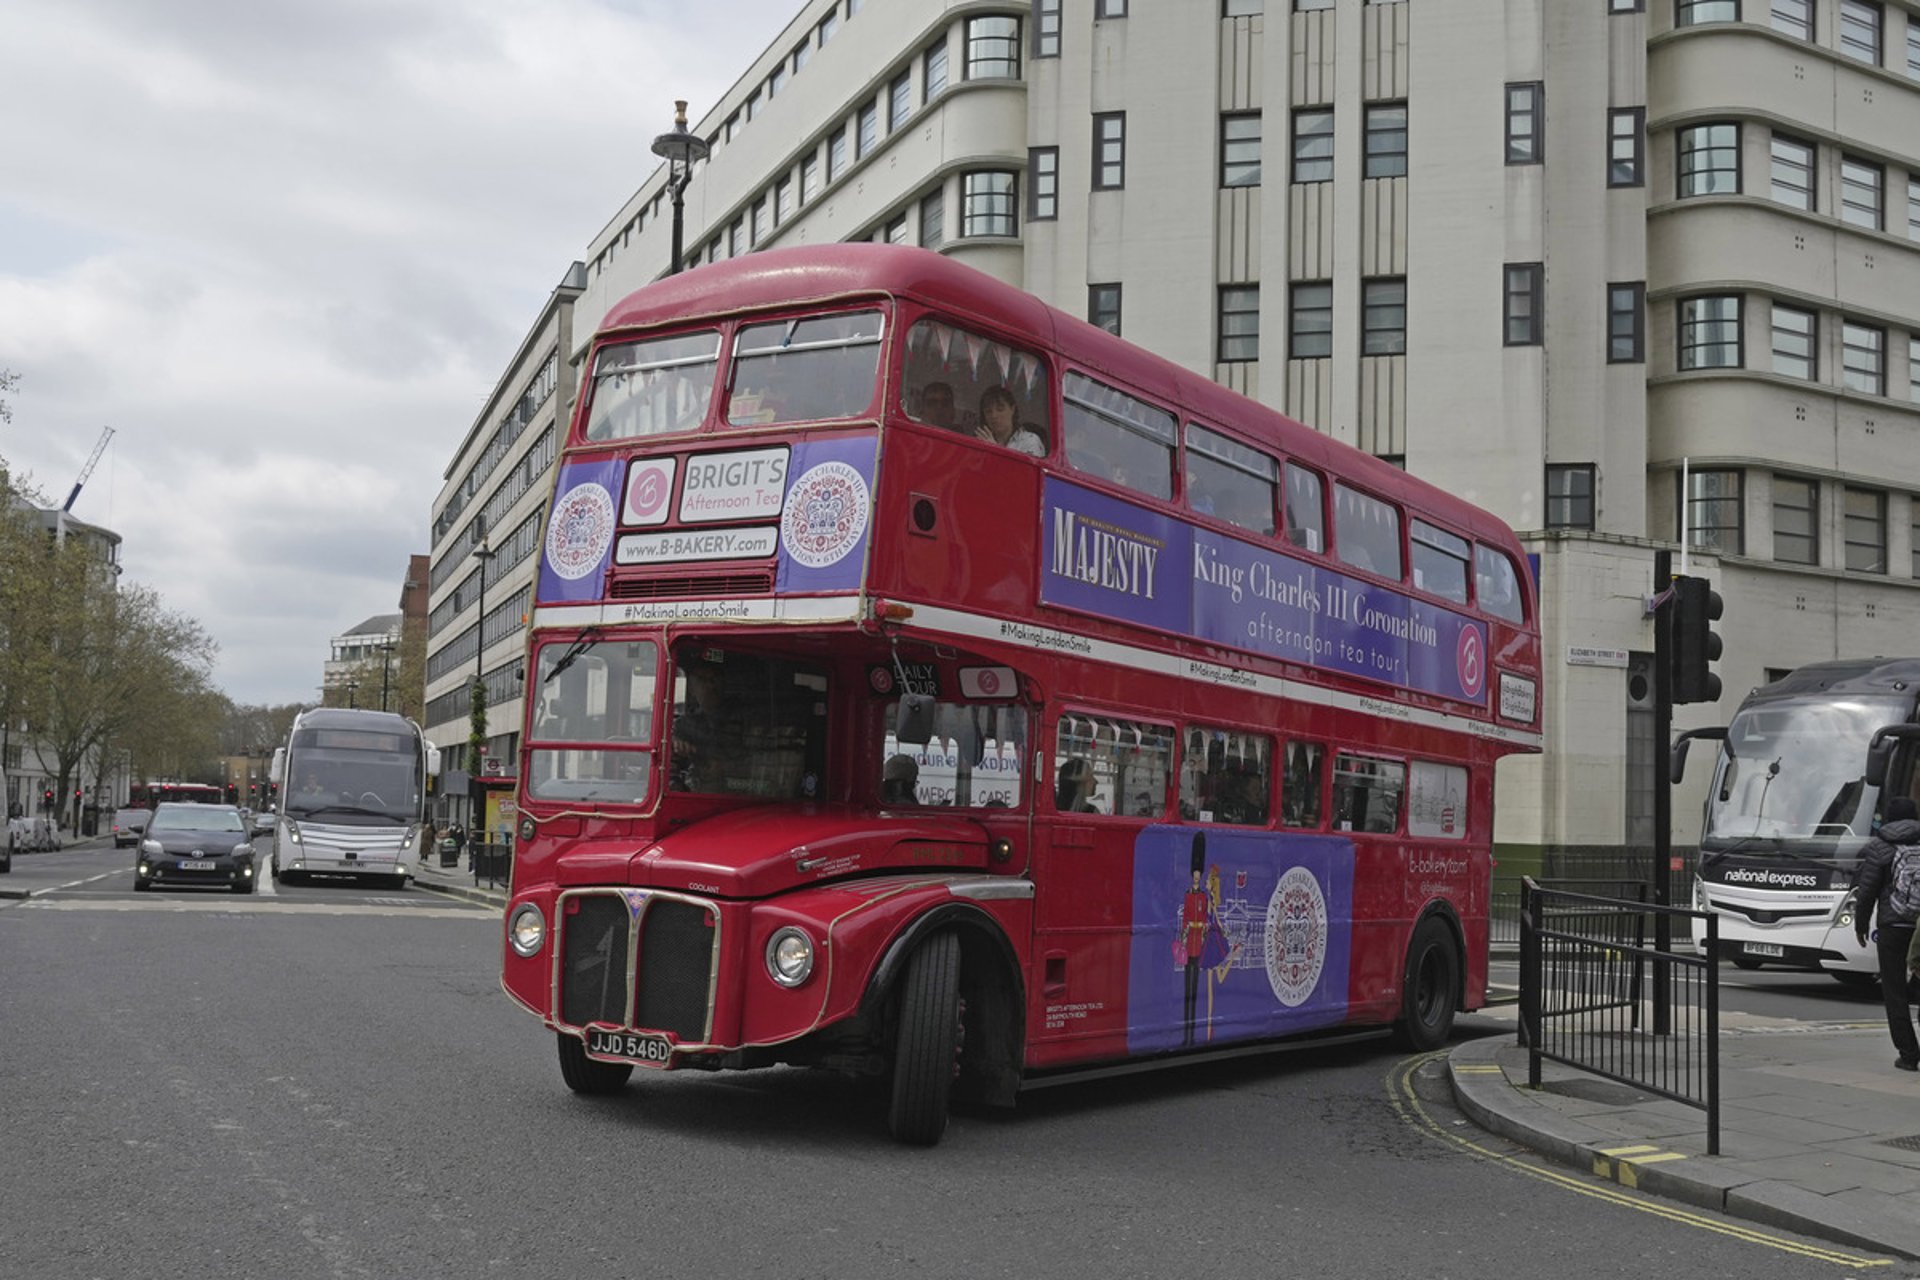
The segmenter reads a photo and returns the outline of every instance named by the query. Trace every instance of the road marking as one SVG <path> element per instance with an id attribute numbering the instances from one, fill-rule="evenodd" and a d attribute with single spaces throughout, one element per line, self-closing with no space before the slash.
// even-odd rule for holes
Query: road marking
<path id="1" fill-rule="evenodd" d="M 76 911 L 268 914 L 363 914 L 439 918 L 467 918 L 498 915 L 492 908 L 473 905 L 428 906 L 424 905 L 385 905 L 363 901 L 335 903 L 309 902 L 263 903 L 235 895 L 230 898 L 183 898 L 171 900 L 143 897 L 138 900 L 90 899 L 50 899 L 38 896 L 21 902 L 18 909 L 41 911 Z"/>
<path id="2" fill-rule="evenodd" d="M 1403 1059 L 1388 1071 L 1387 1087 L 1390 1103 L 1403 1120 L 1418 1131 L 1496 1165 L 1570 1191 L 1687 1226 L 1818 1261 L 1858 1269 L 1891 1265 L 1891 1261 L 1854 1255 L 1782 1237 L 1734 1222 L 1721 1221 L 1645 1197 L 1635 1186 L 1623 1191 L 1608 1183 L 1596 1183 L 1582 1177 L 1535 1165 L 1517 1156 L 1495 1151 L 1441 1126 L 1425 1109 L 1413 1088 L 1413 1075 L 1429 1062 L 1446 1059 L 1447 1049 Z"/>
<path id="3" fill-rule="evenodd" d="M 1503 1069 L 1496 1065 L 1473 1065 L 1454 1069 L 1461 1074 L 1503 1074 Z"/>

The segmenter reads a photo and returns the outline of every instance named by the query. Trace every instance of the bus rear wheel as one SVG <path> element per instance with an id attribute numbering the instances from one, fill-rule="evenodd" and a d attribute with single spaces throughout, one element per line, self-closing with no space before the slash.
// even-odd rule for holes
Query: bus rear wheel
<path id="1" fill-rule="evenodd" d="M 604 1096 L 619 1092 L 626 1084 L 633 1069 L 630 1065 L 602 1062 L 586 1057 L 582 1040 L 563 1032 L 556 1032 L 559 1060 L 563 1079 L 572 1092 L 590 1096 Z"/>
<path id="2" fill-rule="evenodd" d="M 1457 1009 L 1460 980 L 1460 957 L 1451 931 L 1443 920 L 1429 915 L 1415 928 L 1407 954 L 1401 1019 L 1396 1026 L 1396 1038 L 1402 1046 L 1419 1053 L 1435 1049 L 1444 1044 L 1450 1036 Z"/>
<path id="3" fill-rule="evenodd" d="M 889 1123 L 890 1132 L 897 1141 L 913 1145 L 935 1145 L 944 1134 L 961 1045 L 961 1007 L 959 993 L 961 950 L 958 935 L 945 931 L 927 940 L 915 953 L 904 975 L 894 1056 Z"/>

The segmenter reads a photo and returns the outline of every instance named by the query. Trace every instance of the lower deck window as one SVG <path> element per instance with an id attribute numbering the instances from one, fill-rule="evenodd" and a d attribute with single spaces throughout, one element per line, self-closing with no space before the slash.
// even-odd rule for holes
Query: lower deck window
<path id="1" fill-rule="evenodd" d="M 1056 766 L 1056 809 L 1061 812 L 1156 817 L 1165 814 L 1171 772 L 1172 734 L 1165 726 L 1080 713 L 1065 713 L 1058 725 Z"/>
<path id="2" fill-rule="evenodd" d="M 1270 813 L 1272 745 L 1267 737 L 1234 731 L 1194 726 L 1185 730 L 1186 749 L 1181 762 L 1180 816 L 1182 820 L 1247 825 L 1266 825 Z"/>
<path id="3" fill-rule="evenodd" d="M 1335 830 L 1375 833 L 1390 833 L 1398 829 L 1400 807 L 1405 785 L 1406 766 L 1400 762 L 1367 757 L 1341 752 L 1336 758 L 1333 786 L 1333 816 Z"/>
<path id="4" fill-rule="evenodd" d="M 1023 803 L 1022 765 L 1028 739 L 1027 715 L 1023 708 L 1000 703 L 939 702 L 935 706 L 933 736 L 925 745 L 898 742 L 890 731 L 897 718 L 898 701 L 878 704 L 886 730 L 878 786 L 883 806 L 940 806 L 1018 809 Z"/>

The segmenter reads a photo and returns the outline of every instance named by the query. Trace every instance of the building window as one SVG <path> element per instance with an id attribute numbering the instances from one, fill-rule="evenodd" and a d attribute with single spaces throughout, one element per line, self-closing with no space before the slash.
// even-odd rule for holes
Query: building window
<path id="1" fill-rule="evenodd" d="M 923 57 L 923 101 L 930 102 L 947 89 L 948 77 L 948 54 L 946 41 L 943 37 L 925 50 Z"/>
<path id="2" fill-rule="evenodd" d="M 1841 0 L 1839 31 L 1841 51 L 1844 56 L 1876 66 L 1880 65 L 1882 10 L 1880 5 L 1862 0 Z"/>
<path id="3" fill-rule="evenodd" d="M 1773 201 L 1811 212 L 1815 207 L 1815 191 L 1814 168 L 1816 149 L 1813 144 L 1776 133 L 1771 138 L 1771 192 Z"/>
<path id="4" fill-rule="evenodd" d="M 846 162 L 847 135 L 844 127 L 837 130 L 828 140 L 827 159 L 827 181 L 831 183 L 838 178 L 845 168 Z"/>
<path id="5" fill-rule="evenodd" d="M 1814 0 L 1771 0 L 1771 26 L 1775 30 L 1809 42 L 1813 39 L 1813 10 Z"/>
<path id="6" fill-rule="evenodd" d="M 1543 161 L 1542 122 L 1544 87 L 1541 82 L 1508 83 L 1505 88 L 1506 112 L 1506 161 L 1507 165 L 1537 164 Z"/>
<path id="7" fill-rule="evenodd" d="M 803 206 L 813 200 L 820 190 L 818 153 L 807 154 L 802 160 L 800 168 L 800 201 Z"/>
<path id="8" fill-rule="evenodd" d="M 1739 0 L 1676 0 L 1675 26 L 1680 27 L 1719 22 L 1738 22 L 1740 17 Z"/>
<path id="9" fill-rule="evenodd" d="M 1741 322 L 1741 298 L 1736 295 L 1711 295 L 1680 300 L 1679 306 L 1679 368 L 1683 370 L 1742 367 Z"/>
<path id="10" fill-rule="evenodd" d="M 890 82 L 888 93 L 888 133 L 896 131 L 910 119 L 914 109 L 911 93 L 911 70 L 904 70 Z"/>
<path id="11" fill-rule="evenodd" d="M 1221 120 L 1221 186 L 1226 187 L 1257 186 L 1261 181 L 1261 150 L 1262 118 L 1259 113 L 1222 115 Z"/>
<path id="12" fill-rule="evenodd" d="M 1644 361 L 1644 282 L 1610 283 L 1608 289 L 1608 363 L 1639 363 Z"/>
<path id="13" fill-rule="evenodd" d="M 1909 15 L 1907 26 L 1907 75 L 1911 78 L 1920 79 L 1920 21 Z"/>
<path id="14" fill-rule="evenodd" d="M 1004 171 L 981 171 L 965 174 L 963 181 L 963 206 L 962 237 L 998 236 L 1011 237 L 1017 234 L 1016 203 L 1016 174 Z"/>
<path id="15" fill-rule="evenodd" d="M 1626 13 L 1643 12 L 1645 8 L 1645 0 L 1609 0 L 1609 13 Z"/>
<path id="16" fill-rule="evenodd" d="M 1089 285 L 1088 321 L 1094 325 L 1112 334 L 1119 335 L 1121 330 L 1122 286 L 1117 282 Z"/>
<path id="17" fill-rule="evenodd" d="M 793 212 L 793 185 L 791 177 L 782 177 L 776 183 L 774 189 L 774 226 L 777 227 L 789 220 Z"/>
<path id="18" fill-rule="evenodd" d="M 1845 568 L 1852 571 L 1881 574 L 1887 573 L 1886 536 L 1886 494 L 1880 491 L 1848 488 L 1843 493 L 1843 520 L 1845 551 Z"/>
<path id="19" fill-rule="evenodd" d="M 1368 178 L 1403 176 L 1407 173 L 1407 107 L 1405 103 L 1389 103 L 1367 106 L 1364 119 L 1364 176 Z"/>
<path id="20" fill-rule="evenodd" d="M 1595 500 L 1596 469 L 1593 464 L 1561 465 L 1549 464 L 1546 468 L 1546 524 L 1548 528 L 1581 529 L 1592 530 L 1595 526 Z"/>
<path id="21" fill-rule="evenodd" d="M 1741 472 L 1734 470 L 1697 470 L 1689 473 L 1686 506 L 1686 541 L 1690 547 L 1735 555 L 1743 554 L 1743 513 L 1741 493 Z"/>
<path id="22" fill-rule="evenodd" d="M 1061 46 L 1061 0 L 1034 0 L 1034 42 L 1033 57 L 1038 58 L 1054 58 L 1060 56 Z"/>
<path id="23" fill-rule="evenodd" d="M 1609 157 L 1608 186 L 1613 187 L 1637 187 L 1644 185 L 1643 148 L 1645 108 L 1627 108 L 1609 111 Z"/>
<path id="24" fill-rule="evenodd" d="M 1911 336 L 1909 340 L 1909 364 L 1910 400 L 1920 404 L 1920 336 Z"/>
<path id="25" fill-rule="evenodd" d="M 1730 123 L 1715 123 L 1679 130 L 1679 195 L 1683 197 L 1735 193 L 1740 190 L 1739 154 L 1739 125 Z"/>
<path id="26" fill-rule="evenodd" d="M 1293 9 L 1298 12 L 1329 10 L 1334 9 L 1334 0 L 1294 0 Z"/>
<path id="27" fill-rule="evenodd" d="M 1818 483 L 1811 480 L 1775 475 L 1773 479 L 1773 557 L 1776 561 L 1809 565 L 1818 564 Z"/>
<path id="28" fill-rule="evenodd" d="M 763 241 L 765 229 L 766 198 L 762 195 L 749 209 L 750 231 L 750 245 L 756 247 Z"/>
<path id="29" fill-rule="evenodd" d="M 1814 312 L 1783 306 L 1777 303 L 1772 306 L 1772 371 L 1780 375 L 1811 381 L 1817 379 L 1817 318 Z"/>
<path id="30" fill-rule="evenodd" d="M 1289 357 L 1294 359 L 1325 358 L 1331 355 L 1332 311 L 1332 287 L 1330 282 L 1295 282 L 1291 287 L 1290 310 Z"/>
<path id="31" fill-rule="evenodd" d="M 1882 229 L 1882 195 L 1884 174 L 1881 166 L 1843 155 L 1841 166 L 1841 220 L 1848 224 L 1875 230 Z"/>
<path id="32" fill-rule="evenodd" d="M 1222 17 L 1262 16 L 1265 9 L 1265 0 L 1223 0 Z"/>
<path id="33" fill-rule="evenodd" d="M 871 152 L 877 143 L 879 134 L 877 104 L 870 102 L 860 108 L 857 115 L 856 136 L 856 158 L 862 158 Z"/>
<path id="34" fill-rule="evenodd" d="M 792 56 L 792 69 L 797 75 L 810 60 L 813 52 L 813 46 L 811 40 L 804 40 L 794 50 Z"/>
<path id="35" fill-rule="evenodd" d="M 885 226 L 883 234 L 884 242 L 890 244 L 905 244 L 907 240 L 907 219 L 903 213 L 890 220 Z"/>
<path id="36" fill-rule="evenodd" d="M 1258 357 L 1259 321 L 1259 289 L 1257 285 L 1220 286 L 1218 297 L 1218 360 L 1223 363 L 1255 361 Z"/>
<path id="37" fill-rule="evenodd" d="M 1540 263 L 1504 265 L 1504 346 L 1540 345 L 1543 340 L 1543 308 L 1544 266 Z"/>
<path id="38" fill-rule="evenodd" d="M 1095 7 L 1095 19 L 1110 19 L 1125 18 L 1127 14 L 1127 0 L 1096 0 Z"/>
<path id="39" fill-rule="evenodd" d="M 1333 170 L 1334 118 L 1331 108 L 1318 107 L 1294 111 L 1293 116 L 1293 160 L 1292 181 L 1297 183 L 1331 182 Z"/>
<path id="40" fill-rule="evenodd" d="M 1909 239 L 1920 240 L 1920 177 L 1910 175 L 1907 188 L 1908 222 Z M 1920 21 L 1916 21 L 1913 29 L 1920 32 Z"/>
<path id="41" fill-rule="evenodd" d="M 939 189 L 929 194 L 921 200 L 919 208 L 919 243 L 922 248 L 937 248 L 944 240 L 944 189 Z"/>
<path id="42" fill-rule="evenodd" d="M 1028 170 L 1030 197 L 1029 220 L 1055 220 L 1058 213 L 1058 192 L 1059 160 L 1057 147 L 1030 148 Z"/>
<path id="43" fill-rule="evenodd" d="M 1004 16 L 988 16 L 968 19 L 966 26 L 966 80 L 996 79 L 1019 79 L 1020 32 L 1018 19 Z"/>
<path id="44" fill-rule="evenodd" d="M 1093 159 L 1093 190 L 1122 189 L 1125 184 L 1125 144 L 1126 114 L 1122 112 L 1096 113 L 1092 119 Z"/>
<path id="45" fill-rule="evenodd" d="M 1920 580 L 1920 501 L 1913 501 L 1911 505 L 1910 524 L 1910 572 L 1912 577 Z"/>
<path id="46" fill-rule="evenodd" d="M 822 47 L 832 38 L 837 31 L 839 23 L 839 18 L 837 8 L 828 13 L 819 24 L 817 28 L 818 44 Z"/>
<path id="47" fill-rule="evenodd" d="M 745 230 L 744 219 L 735 219 L 729 227 L 727 234 L 727 256 L 732 257 L 738 256 L 746 249 L 744 236 Z"/>
<path id="48" fill-rule="evenodd" d="M 766 98 L 770 101 L 784 88 L 787 72 L 785 60 L 773 69 L 766 83 Z"/>
<path id="49" fill-rule="evenodd" d="M 1877 396 L 1885 394 L 1885 331 L 1879 328 L 1846 320 L 1843 324 L 1843 383 L 1848 389 Z"/>
<path id="50" fill-rule="evenodd" d="M 1362 355 L 1404 354 L 1406 349 L 1406 280 L 1401 277 L 1367 280 L 1362 281 Z"/>

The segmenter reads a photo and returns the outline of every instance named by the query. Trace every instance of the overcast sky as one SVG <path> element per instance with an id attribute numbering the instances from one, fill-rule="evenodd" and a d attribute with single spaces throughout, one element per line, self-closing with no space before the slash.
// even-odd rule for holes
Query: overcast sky
<path id="1" fill-rule="evenodd" d="M 170 609 L 197 618 L 220 646 L 214 682 L 239 703 L 315 701 L 329 638 L 372 615 L 396 611 L 409 554 L 429 551 L 428 508 L 451 457 L 554 285 L 657 164 L 647 148 L 683 96 L 696 123 L 803 5 L 794 0 L 7 0 L 0 52 L 0 367 L 20 374 L 0 454 L 57 504 L 63 502 L 106 425 L 116 433 L 72 511 L 121 534 L 126 577 L 157 589 Z"/>

